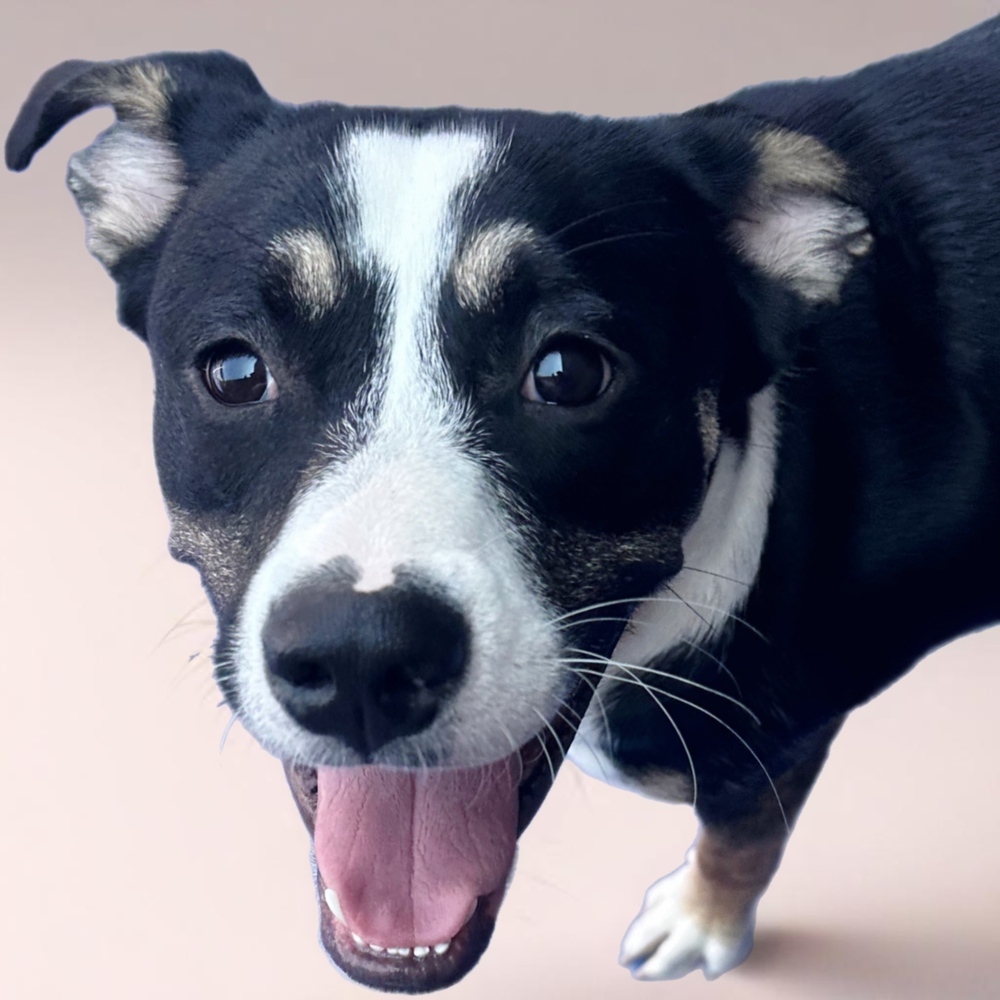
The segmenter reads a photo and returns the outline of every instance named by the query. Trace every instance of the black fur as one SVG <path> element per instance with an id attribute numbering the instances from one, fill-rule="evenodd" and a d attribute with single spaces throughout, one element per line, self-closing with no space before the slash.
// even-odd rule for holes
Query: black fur
<path id="1" fill-rule="evenodd" d="M 374 366 L 382 302 L 368 275 L 347 271 L 341 302 L 322 318 L 303 317 L 266 250 L 274 236 L 297 225 L 320 225 L 334 242 L 343 224 L 316 170 L 351 126 L 375 121 L 419 131 L 447 123 L 475 123 L 503 137 L 507 158 L 472 201 L 476 222 L 525 219 L 543 238 L 518 261 L 497 302 L 479 312 L 465 309 L 451 286 L 443 294 L 444 355 L 461 397 L 476 416 L 476 449 L 512 495 L 541 589 L 560 612 L 601 601 L 637 601 L 671 579 L 683 564 L 682 534 L 697 516 L 712 469 L 695 400 L 711 392 L 723 437 L 745 444 L 750 396 L 772 384 L 780 399 L 777 469 L 764 554 L 739 617 L 696 649 L 678 646 L 653 666 L 737 695 L 758 718 L 688 686 L 671 712 L 688 748 L 646 691 L 621 685 L 607 703 L 606 752 L 640 783 L 668 770 L 686 777 L 697 760 L 700 819 L 719 829 L 747 821 L 772 775 L 791 774 L 846 712 L 875 695 L 938 644 L 1000 620 L 1000 587 L 992 564 L 1000 548 L 1000 192 L 1000 20 L 992 20 L 937 47 L 835 79 L 756 87 L 682 116 L 620 121 L 506 111 L 348 109 L 338 105 L 289 106 L 270 101 L 244 63 L 223 54 L 153 56 L 172 80 L 160 129 L 184 163 L 184 197 L 158 233 L 113 264 L 122 321 L 148 341 L 156 372 L 156 453 L 163 493 L 177 515 L 173 552 L 199 567 L 219 618 L 219 662 L 228 662 L 239 601 L 316 454 L 325 427 L 338 425 Z M 874 249 L 854 262 L 834 301 L 806 302 L 787 281 L 760 272 L 728 236 L 762 170 L 759 136 L 778 127 L 816 138 L 846 166 L 845 181 L 830 197 L 867 217 Z M 526 407 L 518 391 L 534 353 L 551 333 L 568 330 L 603 345 L 616 367 L 611 390 L 592 406 L 559 411 Z M 66 121 L 102 101 L 100 89 L 132 63 L 66 63 L 41 78 L 7 139 L 7 165 L 19 171 Z M 279 407 L 221 408 L 205 394 L 200 375 L 206 351 L 235 332 L 266 359 L 283 390 Z M 575 644 L 609 655 L 622 629 L 611 621 L 569 632 Z M 219 682 L 236 709 L 238 691 L 222 668 Z M 149 127 L 122 104 L 119 119 Z"/>

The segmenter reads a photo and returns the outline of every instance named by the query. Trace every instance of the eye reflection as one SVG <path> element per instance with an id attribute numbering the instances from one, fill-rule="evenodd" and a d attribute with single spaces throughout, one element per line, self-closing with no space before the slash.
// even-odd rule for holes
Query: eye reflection
<path id="1" fill-rule="evenodd" d="M 592 402 L 604 392 L 611 380 L 612 368 L 605 352 L 592 343 L 581 338 L 567 338 L 552 346 L 537 360 L 522 387 L 522 395 L 530 401 L 563 406 L 580 406 Z"/>
<path id="2" fill-rule="evenodd" d="M 230 343 L 217 348 L 209 355 L 204 368 L 204 381 L 211 395 L 220 403 L 230 406 L 241 406 L 277 398 L 277 386 L 265 362 L 243 345 Z"/>

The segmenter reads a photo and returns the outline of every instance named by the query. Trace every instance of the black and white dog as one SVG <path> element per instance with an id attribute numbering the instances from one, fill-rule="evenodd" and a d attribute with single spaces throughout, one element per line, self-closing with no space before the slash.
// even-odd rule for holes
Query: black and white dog
<path id="1" fill-rule="evenodd" d="M 776 870 L 788 833 L 843 718 L 938 644 L 1000 619 L 1000 157 L 1000 18 L 934 48 L 835 79 L 758 87 L 681 116 L 626 120 L 446 108 L 423 111 L 280 104 L 267 96 L 246 64 L 224 53 L 167 54 L 110 63 L 66 62 L 41 77 L 8 136 L 7 165 L 19 171 L 66 121 L 96 105 L 112 105 L 117 123 L 70 162 L 69 184 L 87 221 L 87 245 L 118 283 L 121 321 L 148 342 L 156 375 L 155 445 L 175 556 L 198 567 L 218 617 L 216 678 L 243 726 L 284 763 L 299 811 L 313 835 L 322 945 L 349 977 L 385 990 L 425 992 L 459 980 L 485 950 L 513 864 L 516 844 L 567 751 L 588 772 L 657 798 L 693 802 L 703 827 L 685 865 L 652 887 L 623 944 L 622 961 L 643 979 L 726 972 L 749 954 L 756 902 Z"/>

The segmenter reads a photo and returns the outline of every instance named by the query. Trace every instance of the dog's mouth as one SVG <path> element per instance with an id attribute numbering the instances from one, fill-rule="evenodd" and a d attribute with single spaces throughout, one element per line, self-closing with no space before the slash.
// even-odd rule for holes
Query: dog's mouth
<path id="1" fill-rule="evenodd" d="M 574 734 L 570 725 L 558 715 L 548 728 L 507 758 L 474 768 L 397 769 L 375 766 L 316 768 L 285 764 L 286 774 L 301 815 L 313 839 L 321 941 L 332 961 L 354 981 L 385 991 L 417 993 L 444 988 L 459 980 L 475 965 L 487 947 L 513 869 L 517 840 L 545 797 Z"/>

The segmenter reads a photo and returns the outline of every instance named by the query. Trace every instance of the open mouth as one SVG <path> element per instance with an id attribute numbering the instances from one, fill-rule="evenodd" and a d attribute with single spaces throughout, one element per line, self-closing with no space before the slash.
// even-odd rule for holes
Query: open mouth
<path id="1" fill-rule="evenodd" d="M 474 768 L 395 769 L 376 766 L 317 768 L 285 764 L 286 775 L 299 811 L 313 839 L 321 943 L 332 961 L 354 981 L 383 991 L 417 993 L 441 989 L 458 981 L 475 965 L 487 947 L 513 868 L 517 840 L 543 801 L 573 737 L 572 727 L 559 715 L 545 730 L 507 758 Z"/>

